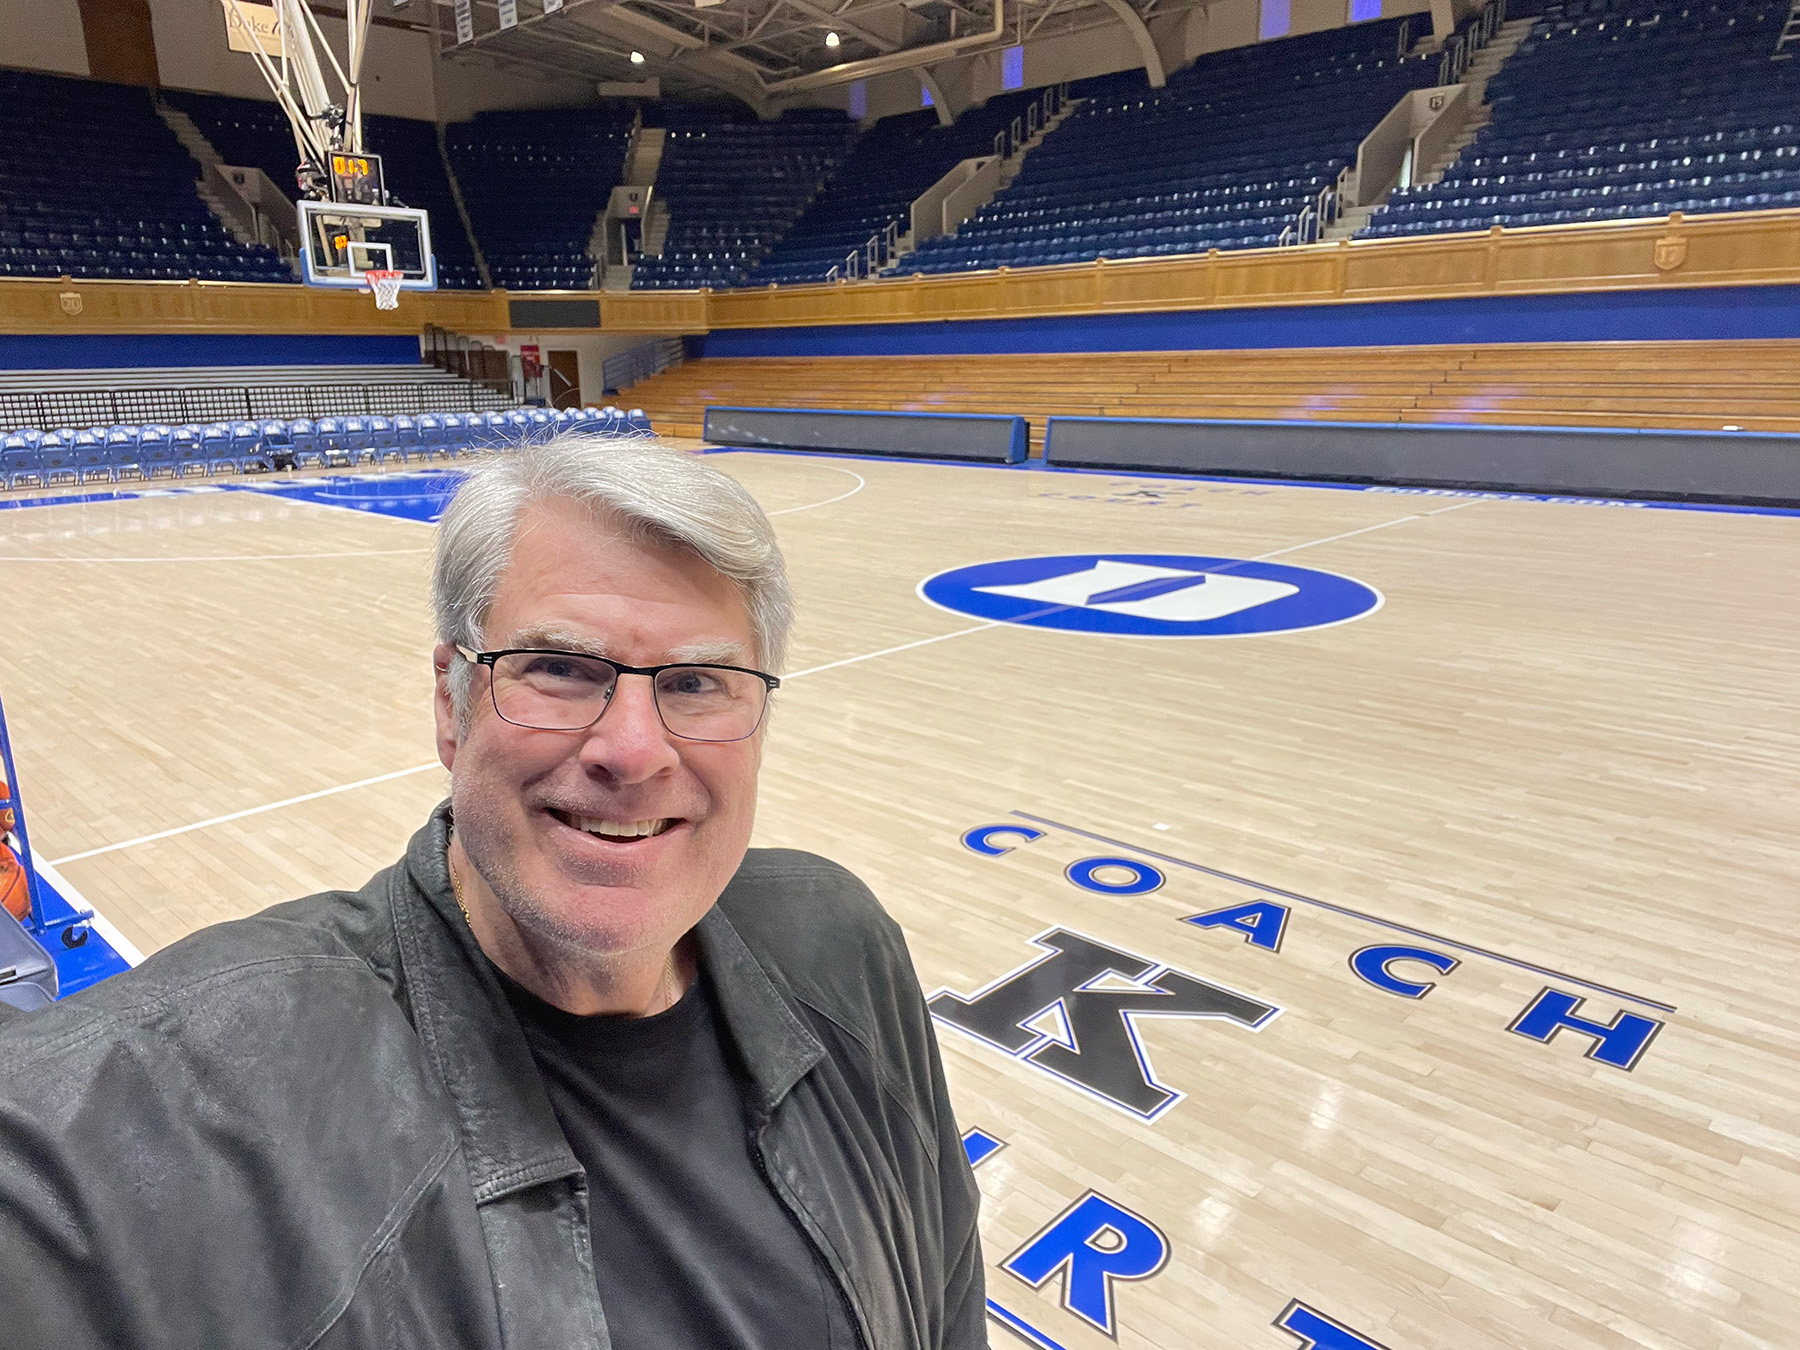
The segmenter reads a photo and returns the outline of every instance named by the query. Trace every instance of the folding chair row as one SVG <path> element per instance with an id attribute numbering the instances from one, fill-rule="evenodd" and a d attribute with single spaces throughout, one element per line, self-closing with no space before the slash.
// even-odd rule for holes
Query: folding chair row
<path id="1" fill-rule="evenodd" d="M 279 468 L 337 467 L 464 458 L 546 440 L 565 432 L 616 437 L 653 435 L 644 411 L 586 407 L 577 409 L 520 409 L 473 413 L 432 413 L 262 420 L 180 425 L 100 426 L 43 431 L 23 429 L 0 436 L 0 480 L 6 488 L 91 482 L 270 472 Z"/>

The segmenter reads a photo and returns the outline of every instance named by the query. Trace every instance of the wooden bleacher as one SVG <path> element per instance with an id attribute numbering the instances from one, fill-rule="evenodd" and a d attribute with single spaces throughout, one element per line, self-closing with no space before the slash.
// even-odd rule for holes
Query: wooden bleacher
<path id="1" fill-rule="evenodd" d="M 1800 432 L 1800 340 L 1748 340 L 1024 355 L 699 359 L 631 386 L 620 401 L 645 409 L 662 434 L 698 437 L 708 405 L 1002 413 L 1026 416 L 1036 445 L 1050 415 L 1462 423 Z"/>

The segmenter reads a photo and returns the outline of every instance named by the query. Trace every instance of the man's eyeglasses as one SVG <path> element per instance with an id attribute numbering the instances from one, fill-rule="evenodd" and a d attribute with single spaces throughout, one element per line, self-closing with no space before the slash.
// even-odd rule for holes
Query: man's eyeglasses
<path id="1" fill-rule="evenodd" d="M 476 652 L 457 646 L 464 660 L 490 668 L 490 690 L 496 713 L 507 722 L 530 729 L 573 731 L 589 729 L 604 715 L 621 675 L 645 676 L 652 680 L 655 706 L 666 730 L 681 739 L 716 743 L 740 741 L 754 734 L 765 714 L 769 692 L 780 685 L 779 678 L 743 667 L 684 663 L 638 668 L 593 656 L 557 650 L 522 649 Z"/>

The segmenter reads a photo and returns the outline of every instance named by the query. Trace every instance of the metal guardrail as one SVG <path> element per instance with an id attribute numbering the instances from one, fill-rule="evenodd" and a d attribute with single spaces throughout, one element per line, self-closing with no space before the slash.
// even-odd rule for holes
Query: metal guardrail
<path id="1" fill-rule="evenodd" d="M 472 383 L 394 381 L 361 385 L 304 384 L 216 387 L 54 391 L 34 393 L 0 393 L 0 428 L 48 431 L 70 426 L 176 424 L 281 418 L 487 411 L 516 407 L 512 398 Z"/>
<path id="2" fill-rule="evenodd" d="M 1283 230 L 1278 238 L 1278 246 L 1317 242 L 1323 234 L 1341 215 L 1342 197 L 1340 187 L 1342 175 L 1337 182 L 1323 187 L 1311 202 L 1304 205 L 1295 220 Z"/>
<path id="3" fill-rule="evenodd" d="M 609 392 L 614 392 L 683 362 L 687 353 L 681 338 L 664 338 L 641 344 L 604 360 L 602 366 L 603 388 Z"/>
<path id="4" fill-rule="evenodd" d="M 1476 54 L 1487 45 L 1505 22 L 1505 0 L 1490 0 L 1487 5 L 1447 42 L 1440 58 L 1438 85 L 1443 86 L 1460 82 Z M 1334 183 L 1322 188 L 1313 201 L 1303 206 L 1295 220 L 1283 229 L 1278 239 L 1279 247 L 1316 242 L 1342 214 L 1342 189 L 1346 168 Z M 1406 32 L 1402 33 L 1404 51 Z"/>
<path id="5" fill-rule="evenodd" d="M 1476 53 L 1486 46 L 1505 21 L 1505 0 L 1489 0 L 1488 4 L 1448 39 L 1440 58 L 1438 82 L 1440 86 L 1458 83 L 1466 72 Z"/>
<path id="6" fill-rule="evenodd" d="M 1040 97 L 1027 107 L 1026 111 L 1013 119 L 1010 125 L 996 134 L 992 143 L 994 154 L 1004 159 L 1011 158 L 1057 114 L 1069 100 L 1068 83 L 1046 87 Z"/>

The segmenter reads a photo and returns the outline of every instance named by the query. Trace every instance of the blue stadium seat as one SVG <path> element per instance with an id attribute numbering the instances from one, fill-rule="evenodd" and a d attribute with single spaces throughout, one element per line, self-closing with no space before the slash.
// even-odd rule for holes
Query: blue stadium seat
<path id="1" fill-rule="evenodd" d="M 1768 59 L 1788 13 L 1778 6 L 1702 4 L 1670 6 L 1651 0 L 1573 0 L 1550 8 L 1486 88 L 1493 118 L 1436 183 L 1395 190 L 1364 232 L 1382 238 L 1519 226 L 1758 209 L 1780 205 L 1791 185 L 1796 139 L 1792 111 L 1800 97 L 1800 66 Z"/>
<path id="2" fill-rule="evenodd" d="M 108 457 L 104 428 L 97 433 L 93 428 L 77 430 L 72 440 L 72 447 L 78 480 L 83 483 L 96 479 L 109 482 L 117 481 L 117 474 Z"/>
<path id="3" fill-rule="evenodd" d="M 587 250 L 594 224 L 613 185 L 620 182 L 624 157 L 630 141 L 634 109 L 614 101 L 597 107 L 560 109 L 553 118 L 531 109 L 486 112 L 445 129 L 445 149 L 462 187 L 464 202 L 494 285 L 514 290 L 589 289 L 594 283 L 594 263 Z M 455 206 L 446 199 L 446 208 L 455 219 Z"/>
<path id="4" fill-rule="evenodd" d="M 228 423 L 210 423 L 203 427 L 199 444 L 205 461 L 205 472 L 210 475 L 225 471 L 238 472 L 241 466 L 233 453 L 231 428 Z"/>
<path id="5" fill-rule="evenodd" d="M 415 435 L 423 455 L 427 459 L 449 453 L 444 418 L 442 414 L 428 412 L 419 414 L 413 421 Z"/>
<path id="6" fill-rule="evenodd" d="M 350 416 L 340 420 L 340 437 L 342 449 L 347 453 L 352 464 L 372 464 L 378 462 L 370 419 L 359 416 Z"/>
<path id="7" fill-rule="evenodd" d="M 397 459 L 404 464 L 405 456 L 399 447 L 397 430 L 391 418 L 381 415 L 373 415 L 365 419 L 367 442 L 378 464 L 385 463 L 390 459 Z"/>
<path id="8" fill-rule="evenodd" d="M 300 418 L 288 422 L 287 432 L 291 445 L 296 470 L 311 467 L 324 468 L 328 464 L 317 427 L 310 419 Z"/>
<path id="9" fill-rule="evenodd" d="M 625 415 L 625 423 L 628 434 L 640 437 L 649 437 L 655 434 L 650 420 L 643 409 L 632 409 Z"/>
<path id="10" fill-rule="evenodd" d="M 241 420 L 230 423 L 231 441 L 229 451 L 239 473 L 248 472 L 254 469 L 269 472 L 274 472 L 274 461 L 264 437 L 263 425 L 254 421 Z"/>
<path id="11" fill-rule="evenodd" d="M 417 417 L 401 414 L 392 418 L 395 441 L 403 460 L 410 460 L 414 458 L 429 459 L 430 455 L 424 446 Z"/>
<path id="12" fill-rule="evenodd" d="M 468 458 L 477 457 L 487 451 L 487 435 L 486 414 L 470 412 L 461 414 L 446 414 L 446 426 L 452 445 L 460 457 Z"/>
<path id="13" fill-rule="evenodd" d="M 138 461 L 142 475 L 146 480 L 165 476 L 174 477 L 178 472 L 170 442 L 171 428 L 161 424 L 149 424 L 140 428 L 138 434 Z"/>
<path id="14" fill-rule="evenodd" d="M 265 419 L 260 424 L 261 444 L 268 452 L 272 464 L 277 456 L 286 456 L 291 460 L 294 449 L 289 423 L 281 419 Z"/>
<path id="15" fill-rule="evenodd" d="M 528 438 L 531 443 L 541 444 L 551 439 L 557 429 L 556 413 L 542 408 L 535 408 L 527 411 L 525 415 L 528 423 Z"/>
<path id="16" fill-rule="evenodd" d="M 492 411 L 480 416 L 480 428 L 475 444 L 484 451 L 494 451 L 511 444 L 515 434 L 505 411 Z"/>
<path id="17" fill-rule="evenodd" d="M 45 481 L 38 446 L 21 433 L 15 431 L 0 438 L 0 472 L 6 488 L 12 489 L 29 481 L 32 485 L 43 486 Z"/>
<path id="18" fill-rule="evenodd" d="M 105 440 L 105 444 L 115 480 L 124 477 L 141 478 L 146 476 L 140 460 L 141 428 L 137 426 L 116 425 L 109 428 Z"/>
<path id="19" fill-rule="evenodd" d="M 182 424 L 171 429 L 169 443 L 177 476 L 186 477 L 192 471 L 204 476 L 209 472 L 209 463 L 202 439 L 205 427 L 195 424 Z"/>
<path id="20" fill-rule="evenodd" d="M 3 227 L 18 243 L 0 237 L 0 272 L 16 275 L 265 281 L 294 281 L 291 269 L 270 248 L 243 245 L 230 235 L 194 189 L 200 168 L 158 113 L 150 92 L 142 87 L 17 70 L 0 70 L 0 145 L 10 148 Z M 82 166 L 79 174 L 64 171 L 70 163 Z"/>
<path id="21" fill-rule="evenodd" d="M 72 429 L 60 429 L 42 434 L 38 447 L 43 483 L 47 487 L 63 481 L 79 483 L 81 479 L 72 442 L 77 433 Z"/>

